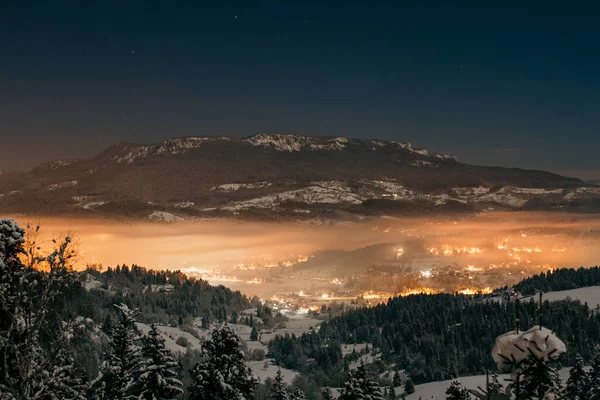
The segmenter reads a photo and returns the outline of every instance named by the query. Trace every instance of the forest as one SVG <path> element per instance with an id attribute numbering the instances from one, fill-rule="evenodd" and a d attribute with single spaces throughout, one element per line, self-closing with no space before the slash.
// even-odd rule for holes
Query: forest
<path id="1" fill-rule="evenodd" d="M 248 354 L 242 341 L 227 323 L 249 323 L 255 340 L 262 326 L 240 318 L 239 313 L 246 308 L 256 308 L 264 324 L 281 323 L 283 318 L 259 302 L 220 286 L 215 288 L 200 280 L 189 279 L 179 272 L 147 270 L 139 266 L 118 266 L 102 272 L 91 268 L 82 273 L 72 271 L 70 237 L 58 242 L 53 252 L 42 255 L 36 251 L 36 244 L 25 240 L 26 231 L 11 220 L 0 220 L 0 399 L 172 399 L 184 397 L 191 399 L 332 399 L 328 386 L 338 388 L 342 399 L 362 399 L 366 393 L 373 399 L 396 398 L 395 386 L 402 385 L 407 395 L 415 384 L 498 371 L 490 352 L 498 336 L 517 328 L 522 331 L 541 324 L 563 340 L 569 351 L 557 359 L 552 367 L 533 359 L 528 369 L 551 376 L 561 366 L 594 365 L 591 374 L 569 390 L 586 394 L 595 387 L 589 385 L 590 379 L 600 380 L 600 358 L 595 350 L 600 340 L 600 314 L 579 301 L 544 302 L 540 308 L 534 300 L 520 302 L 509 296 L 468 296 L 456 294 L 415 295 L 392 298 L 385 304 L 348 311 L 323 323 L 320 328 L 299 336 L 277 336 L 269 344 L 269 354 L 279 366 L 301 372 L 291 387 L 282 383 L 281 376 L 259 383 L 245 364 Z M 572 270 L 558 270 L 524 280 L 516 288 L 530 294 L 536 290 L 569 288 L 597 284 L 598 268 Z M 189 350 L 183 354 L 171 354 L 155 325 L 192 326 L 195 318 L 201 318 L 203 329 L 214 326 L 211 337 L 202 341 L 200 350 Z M 540 382 L 538 373 L 523 378 L 531 390 L 563 390 L 554 378 Z M 448 398 L 467 399 L 465 389 L 454 383 Z M 341 344 L 367 344 L 363 349 L 343 355 Z M 143 335 L 136 326 L 137 321 L 149 322 L 151 329 Z M 360 362 L 367 355 L 372 357 L 369 363 Z"/>

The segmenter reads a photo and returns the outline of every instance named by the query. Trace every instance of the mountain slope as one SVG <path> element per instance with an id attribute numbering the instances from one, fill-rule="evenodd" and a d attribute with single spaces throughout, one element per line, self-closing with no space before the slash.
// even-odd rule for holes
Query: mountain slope
<path id="1" fill-rule="evenodd" d="M 573 190 L 584 190 L 573 195 L 577 198 L 589 196 L 582 181 L 542 171 L 477 166 L 460 163 L 450 155 L 431 154 L 425 149 L 415 149 L 409 143 L 337 137 L 315 137 L 286 134 L 258 134 L 242 139 L 223 137 L 193 137 L 173 138 L 151 145 L 120 143 L 111 146 L 92 159 L 59 160 L 43 164 L 26 173 L 0 174 L 0 206 L 11 212 L 99 212 L 107 214 L 146 218 L 154 213 L 157 219 L 197 216 L 261 215 L 261 210 L 279 210 L 281 214 L 320 214 L 315 208 L 324 207 L 354 214 L 371 214 L 433 211 L 438 210 L 471 211 L 492 204 L 514 208 L 523 208 L 533 196 L 541 194 L 553 205 Z M 550 189 L 548 193 L 518 192 L 519 188 Z"/>

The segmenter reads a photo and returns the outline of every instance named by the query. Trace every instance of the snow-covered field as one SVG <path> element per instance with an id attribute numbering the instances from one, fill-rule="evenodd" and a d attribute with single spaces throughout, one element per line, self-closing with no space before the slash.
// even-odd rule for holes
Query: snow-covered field
<path id="1" fill-rule="evenodd" d="M 544 293 L 543 296 L 543 300 L 554 301 L 558 301 L 568 299 L 579 300 L 583 303 L 587 303 L 590 308 L 595 308 L 600 305 L 600 286 L 594 286 L 590 287 L 587 287 L 569 290 Z M 523 301 L 533 300 L 538 301 L 539 297 L 537 295 L 530 297 L 524 298 Z"/>
<path id="2" fill-rule="evenodd" d="M 442 400 L 446 398 L 445 392 L 454 380 L 446 380 L 448 381 L 432 382 L 425 384 L 415 385 L 415 392 L 405 398 L 408 400 L 426 400 L 437 399 Z M 478 376 L 462 377 L 457 379 L 466 387 L 470 389 L 477 389 L 478 386 L 484 388 L 486 383 L 485 375 L 476 375 Z M 569 368 L 564 368 L 559 371 L 561 379 L 565 382 L 568 377 Z M 500 375 L 500 381 L 505 387 L 508 383 L 503 380 L 508 379 L 510 375 Z M 396 393 L 400 394 L 404 392 L 404 388 L 402 387 L 396 389 Z"/>

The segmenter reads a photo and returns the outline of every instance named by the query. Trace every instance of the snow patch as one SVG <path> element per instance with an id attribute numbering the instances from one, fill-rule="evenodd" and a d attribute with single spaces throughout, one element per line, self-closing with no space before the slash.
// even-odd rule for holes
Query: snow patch
<path id="1" fill-rule="evenodd" d="M 293 134 L 257 134 L 243 140 L 254 146 L 259 146 L 272 148 L 279 151 L 290 152 L 295 152 L 307 148 L 313 150 L 341 150 L 345 148 L 348 142 L 348 139 L 341 137 L 330 138 L 326 137 L 312 137 Z"/>
<path id="2" fill-rule="evenodd" d="M 90 210 L 101 206 L 107 203 L 103 201 L 97 201 L 95 202 L 88 203 L 84 205 L 83 204 L 83 209 Z"/>
<path id="3" fill-rule="evenodd" d="M 170 222 L 174 222 L 183 221 L 186 219 L 172 213 L 161 211 L 154 211 L 154 212 L 150 214 L 148 218 L 151 220 L 155 221 Z"/>
<path id="4" fill-rule="evenodd" d="M 343 203 L 356 204 L 360 204 L 366 199 L 356 193 L 352 192 L 350 188 L 344 183 L 335 181 L 328 182 L 311 182 L 311 186 L 295 190 L 287 191 L 252 199 L 236 202 L 224 208 L 226 210 L 241 210 L 251 208 L 270 208 L 282 204 L 283 202 L 290 201 L 312 204 L 339 204 Z"/>
<path id="5" fill-rule="evenodd" d="M 235 183 L 223 184 L 212 188 L 209 190 L 216 191 L 225 191 L 227 192 L 236 191 L 240 189 L 252 189 L 257 188 L 268 187 L 272 185 L 272 183 L 266 182 L 259 182 L 255 183 Z"/>
<path id="6" fill-rule="evenodd" d="M 194 206 L 196 204 L 193 202 L 189 201 L 185 201 L 183 202 L 179 202 L 173 205 L 176 207 L 179 208 L 189 208 Z"/>
<path id="7" fill-rule="evenodd" d="M 128 145 L 124 147 L 124 150 L 128 150 L 125 154 L 119 155 L 112 158 L 119 163 L 133 163 L 136 159 L 156 155 L 162 155 L 169 154 L 171 155 L 184 153 L 201 147 L 206 142 L 221 140 L 231 140 L 230 138 L 224 137 L 184 137 L 180 138 L 173 138 L 167 139 L 157 144 L 147 145 Z"/>
<path id="8" fill-rule="evenodd" d="M 76 186 L 78 183 L 77 179 L 72 181 L 62 182 L 61 183 L 53 184 L 49 185 L 47 188 L 48 191 L 53 191 L 59 189 Z"/>

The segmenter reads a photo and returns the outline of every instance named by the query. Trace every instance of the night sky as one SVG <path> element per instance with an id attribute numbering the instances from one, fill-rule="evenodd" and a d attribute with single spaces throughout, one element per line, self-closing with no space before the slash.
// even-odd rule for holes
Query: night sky
<path id="1" fill-rule="evenodd" d="M 12 1 L 0 2 L 0 169 L 27 169 L 42 161 L 80 156 L 91 157 L 115 141 L 154 142 L 173 136 L 202 135 L 246 136 L 258 132 L 289 132 L 313 135 L 334 135 L 411 141 L 414 146 L 457 155 L 462 162 L 543 169 L 583 178 L 600 178 L 600 10 L 592 7 L 593 2 L 536 3 L 529 8 L 524 6 L 493 8 L 480 1 L 477 8 L 458 6 L 454 2 L 354 1 L 197 1 L 191 2 L 29 2 Z"/>

